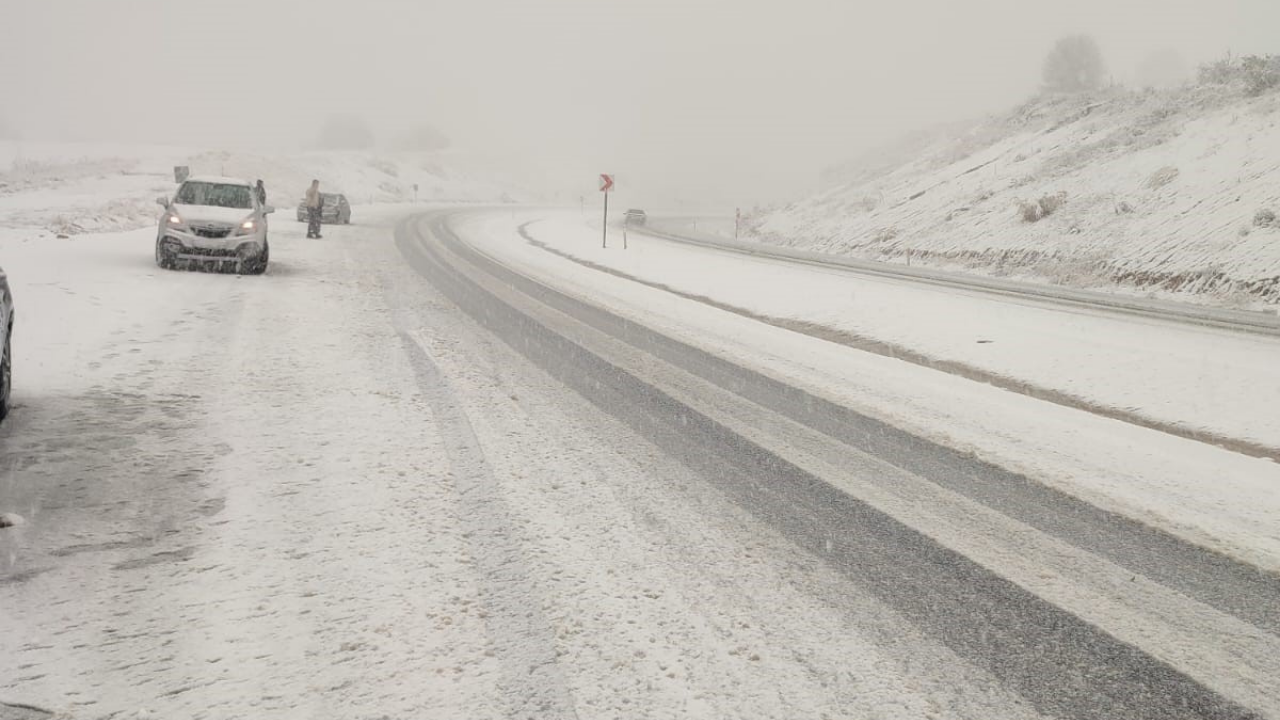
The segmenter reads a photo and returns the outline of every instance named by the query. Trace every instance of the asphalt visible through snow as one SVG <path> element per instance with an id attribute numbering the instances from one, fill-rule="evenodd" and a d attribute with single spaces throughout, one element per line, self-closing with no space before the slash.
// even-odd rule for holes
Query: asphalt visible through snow
<path id="1" fill-rule="evenodd" d="M 1183 595 L 1272 635 L 1280 628 L 1280 579 L 1058 493 L 1041 485 L 899 431 L 643 327 L 510 270 L 469 248 L 451 229 L 447 213 L 405 221 L 397 228 L 397 244 L 410 264 L 477 321 L 543 369 L 695 471 L 727 497 L 845 575 L 967 661 L 982 668 L 1045 714 L 1066 718 L 1246 718 L 1280 707 L 1247 708 L 1208 687 L 1201 668 L 1197 680 L 1169 663 L 1062 608 L 844 491 L 730 427 L 720 418 L 620 366 L 619 358 L 647 355 L 848 447 L 849 451 L 876 456 L 914 476 L 943 487 L 1065 543 Z M 593 348 L 607 346 L 622 354 L 613 358 Z"/>

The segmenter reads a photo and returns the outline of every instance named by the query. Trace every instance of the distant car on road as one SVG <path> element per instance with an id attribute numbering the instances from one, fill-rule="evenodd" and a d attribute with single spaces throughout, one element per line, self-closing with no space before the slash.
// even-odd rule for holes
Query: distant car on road
<path id="1" fill-rule="evenodd" d="M 625 214 L 625 221 L 630 225 L 642 226 L 645 225 L 647 218 L 645 210 L 632 208 L 627 210 Z"/>
<path id="2" fill-rule="evenodd" d="M 12 381 L 12 361 L 11 342 L 14 324 L 14 306 L 12 294 L 7 279 L 7 275 L 0 268 L 0 326 L 3 330 L 2 356 L 0 356 L 0 420 L 4 419 L 9 413 Z"/>
<path id="3" fill-rule="evenodd" d="M 260 203 L 250 181 L 221 177 L 191 177 L 182 183 L 172 200 L 162 196 L 156 202 L 166 209 L 159 221 L 155 250 L 156 263 L 163 268 L 173 268 L 182 263 L 194 263 L 221 267 L 234 262 L 239 271 L 249 274 L 261 274 L 266 270 L 269 259 L 267 215 L 274 212 L 274 207 Z"/>
<path id="4" fill-rule="evenodd" d="M 321 211 L 321 222 L 331 224 L 349 224 L 351 216 L 351 207 L 345 195 L 338 193 L 322 193 L 323 203 Z M 307 208 L 304 200 L 298 204 L 296 215 L 298 222 L 307 222 Z"/>

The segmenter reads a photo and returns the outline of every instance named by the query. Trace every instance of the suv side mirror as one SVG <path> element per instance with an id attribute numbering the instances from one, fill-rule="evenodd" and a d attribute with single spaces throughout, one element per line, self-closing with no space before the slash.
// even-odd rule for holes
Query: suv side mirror
<path id="1" fill-rule="evenodd" d="M 262 208 L 262 214 L 266 215 L 271 214 L 275 212 L 275 207 L 271 205 L 264 205 Z"/>
<path id="2" fill-rule="evenodd" d="M 161 206 L 167 208 L 170 204 L 168 197 L 164 196 L 160 196 L 156 198 L 156 203 Z"/>

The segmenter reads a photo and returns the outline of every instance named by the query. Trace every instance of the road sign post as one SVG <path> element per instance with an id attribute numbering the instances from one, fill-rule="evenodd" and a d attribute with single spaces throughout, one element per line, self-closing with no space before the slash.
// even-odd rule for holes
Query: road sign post
<path id="1" fill-rule="evenodd" d="M 607 248 L 607 231 L 608 201 L 609 193 L 613 190 L 614 181 L 613 176 L 608 174 L 600 174 L 600 190 L 604 195 L 604 211 L 602 229 L 602 248 Z"/>

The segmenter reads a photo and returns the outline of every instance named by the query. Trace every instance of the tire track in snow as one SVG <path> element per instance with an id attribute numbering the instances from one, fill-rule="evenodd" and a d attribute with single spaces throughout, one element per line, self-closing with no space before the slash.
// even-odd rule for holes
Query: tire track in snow
<path id="1" fill-rule="evenodd" d="M 576 712 L 562 668 L 557 664 L 555 633 L 543 610 L 542 597 L 521 550 L 524 544 L 502 497 L 500 484 L 492 473 L 478 439 L 464 410 L 425 347 L 413 337 L 410 324 L 399 314 L 393 322 L 418 379 L 421 390 L 438 422 L 439 431 L 448 453 L 460 510 L 459 523 L 464 528 L 478 572 L 482 601 L 487 607 L 486 627 L 500 664 L 502 696 L 510 718 L 577 718 Z"/>

